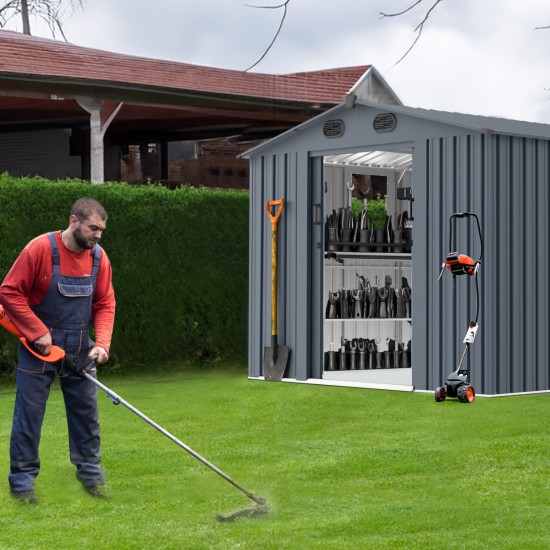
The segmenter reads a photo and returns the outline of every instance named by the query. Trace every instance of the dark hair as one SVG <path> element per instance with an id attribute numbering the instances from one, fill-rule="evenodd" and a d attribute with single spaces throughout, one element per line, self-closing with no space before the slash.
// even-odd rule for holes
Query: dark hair
<path id="1" fill-rule="evenodd" d="M 106 210 L 99 202 L 94 199 L 86 197 L 84 197 L 77 200 L 73 205 L 70 214 L 76 216 L 81 221 L 87 220 L 91 215 L 96 214 L 103 220 L 107 220 L 108 216 Z"/>

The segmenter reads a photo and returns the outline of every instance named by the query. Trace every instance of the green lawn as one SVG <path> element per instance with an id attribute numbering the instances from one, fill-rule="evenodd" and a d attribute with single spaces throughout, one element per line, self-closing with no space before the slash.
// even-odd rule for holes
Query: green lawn
<path id="1" fill-rule="evenodd" d="M 550 438 L 548 432 L 550 395 L 478 399 L 471 405 L 450 400 L 437 405 L 431 395 L 424 394 L 248 381 L 244 365 L 226 365 L 210 369 L 182 369 L 176 374 L 167 373 L 102 379 L 109 387 L 250 490 L 267 499 L 273 509 L 268 516 L 225 523 L 215 521 L 216 514 L 250 504 L 248 498 L 122 406 L 115 406 L 101 393 L 100 398 L 104 464 L 112 499 L 99 502 L 83 492 L 75 478 L 73 466 L 69 463 L 64 411 L 59 388 L 53 389 L 46 416 L 41 447 L 42 471 L 35 487 L 41 503 L 33 507 L 12 500 L 6 480 L 9 466 L 8 449 L 14 393 L 13 386 L 0 387 L 0 472 L 4 480 L 0 494 L 0 549 L 225 549 L 504 548 L 550 548 Z"/>

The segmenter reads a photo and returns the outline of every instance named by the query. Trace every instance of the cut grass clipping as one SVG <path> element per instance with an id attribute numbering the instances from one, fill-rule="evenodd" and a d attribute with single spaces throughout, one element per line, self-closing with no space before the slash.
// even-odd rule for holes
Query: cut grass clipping
<path id="1" fill-rule="evenodd" d="M 550 439 L 547 426 L 550 413 L 550 394 L 488 399 L 479 397 L 469 406 L 450 399 L 443 406 L 434 402 L 433 394 L 410 393 L 249 381 L 245 364 L 222 365 L 209 369 L 170 364 L 171 370 L 122 378 L 100 378 L 106 385 L 269 502 L 271 513 L 258 519 L 219 523 L 213 518 L 221 511 L 242 507 L 244 495 L 123 407 L 115 406 L 99 391 L 103 460 L 110 500 L 95 500 L 82 490 L 69 461 L 65 415 L 59 387 L 53 387 L 44 423 L 40 453 L 42 468 L 35 487 L 40 503 L 35 506 L 22 504 L 8 496 L 9 440 L 15 388 L 11 385 L 0 387 L 0 469 L 6 477 L 0 496 L 0 549 L 63 550 L 73 548 L 180 549 L 264 549 L 497 548 L 550 548 Z"/>

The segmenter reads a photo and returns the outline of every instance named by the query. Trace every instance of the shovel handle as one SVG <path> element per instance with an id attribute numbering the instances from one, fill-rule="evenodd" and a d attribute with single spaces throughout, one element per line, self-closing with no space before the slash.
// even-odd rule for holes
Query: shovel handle
<path id="1" fill-rule="evenodd" d="M 271 221 L 272 225 L 272 230 L 276 232 L 277 228 L 278 222 L 284 208 L 284 199 L 279 199 L 266 202 L 266 210 Z M 271 209 L 274 206 L 278 206 L 274 214 Z"/>
<path id="2" fill-rule="evenodd" d="M 276 199 L 278 200 L 266 201 L 266 210 L 271 221 L 272 227 L 272 284 L 271 307 L 271 329 L 272 337 L 277 335 L 277 275 L 278 253 L 278 222 L 284 208 L 284 199 Z M 272 205 L 278 207 L 273 214 L 271 209 Z"/>

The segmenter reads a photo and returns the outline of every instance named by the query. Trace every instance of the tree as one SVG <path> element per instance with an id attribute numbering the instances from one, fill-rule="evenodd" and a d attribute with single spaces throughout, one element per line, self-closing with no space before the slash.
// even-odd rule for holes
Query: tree
<path id="1" fill-rule="evenodd" d="M 47 23 L 54 38 L 60 33 L 64 40 L 67 41 L 66 37 L 63 31 L 62 20 L 68 11 L 73 12 L 84 7 L 85 0 L 12 0 L 8 1 L 4 1 L 0 8 L 0 28 L 4 28 L 9 22 L 15 18 L 21 17 L 23 33 L 31 35 L 30 23 L 31 17 L 37 19 L 42 19 Z"/>

